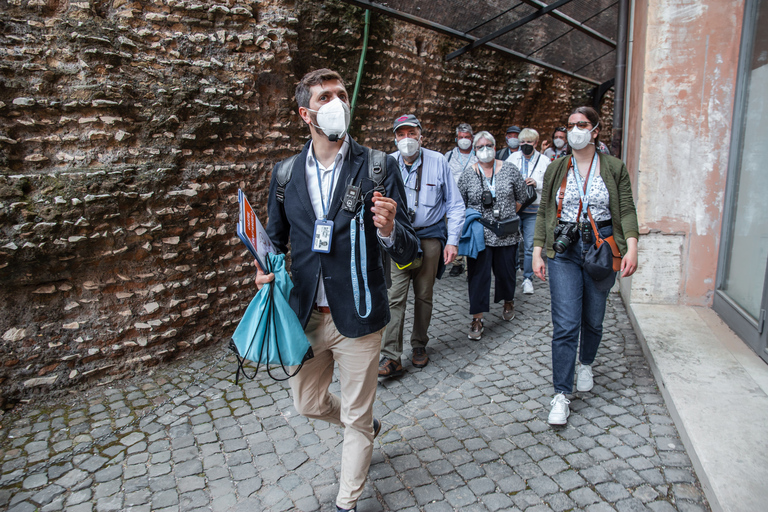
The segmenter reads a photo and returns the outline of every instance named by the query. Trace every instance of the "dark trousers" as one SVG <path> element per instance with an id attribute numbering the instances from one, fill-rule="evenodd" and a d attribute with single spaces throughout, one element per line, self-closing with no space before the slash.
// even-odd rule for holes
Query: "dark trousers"
<path id="1" fill-rule="evenodd" d="M 491 270 L 495 276 L 495 291 L 494 302 L 505 301 L 513 301 L 515 292 L 515 265 L 517 254 L 517 244 L 513 245 L 497 247 L 488 247 L 479 253 L 476 259 L 467 257 L 469 298 L 470 306 L 470 314 L 488 312 L 490 307 L 489 302 L 491 279 Z"/>

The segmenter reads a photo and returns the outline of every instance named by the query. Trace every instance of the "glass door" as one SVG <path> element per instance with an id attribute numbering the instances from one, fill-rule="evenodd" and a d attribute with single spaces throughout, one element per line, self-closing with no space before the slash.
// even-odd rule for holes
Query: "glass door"
<path id="1" fill-rule="evenodd" d="M 768 305 L 768 148 L 765 131 L 768 124 L 768 0 L 746 0 L 730 154 L 728 180 L 714 308 L 732 329 L 748 343 L 762 358 L 768 361 L 768 330 L 766 326 L 766 312 Z"/>

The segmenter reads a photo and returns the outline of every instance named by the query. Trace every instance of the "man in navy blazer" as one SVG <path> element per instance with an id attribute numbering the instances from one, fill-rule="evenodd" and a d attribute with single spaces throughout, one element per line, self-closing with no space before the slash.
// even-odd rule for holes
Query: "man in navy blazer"
<path id="1" fill-rule="evenodd" d="M 346 132 L 349 121 L 348 97 L 341 75 L 326 68 L 305 74 L 295 91 L 301 119 L 310 127 L 311 139 L 296 158 L 278 164 L 292 163 L 290 179 L 281 192 L 276 178 L 278 166 L 273 172 L 269 196 L 267 233 L 278 250 L 285 252 L 291 247 L 293 288 L 289 300 L 304 328 L 315 354 L 290 381 L 296 410 L 307 418 L 324 420 L 345 427 L 338 495 L 336 499 L 337 510 L 355 510 L 368 473 L 375 436 L 382 426 L 372 413 L 377 384 L 378 361 L 382 332 L 390 319 L 383 263 L 385 251 L 396 262 L 405 265 L 416 259 L 420 244 L 403 208 L 404 188 L 395 159 L 382 155 L 387 174 L 379 186 L 369 176 L 370 150 L 356 143 Z M 339 363 L 340 396 L 329 393 L 335 362 Z M 259 287 L 274 277 L 258 271 L 256 282 Z"/>

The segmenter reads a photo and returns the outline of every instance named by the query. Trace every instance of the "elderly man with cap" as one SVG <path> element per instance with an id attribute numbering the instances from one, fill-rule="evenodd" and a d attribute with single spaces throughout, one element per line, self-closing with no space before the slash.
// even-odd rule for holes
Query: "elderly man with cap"
<path id="1" fill-rule="evenodd" d="M 414 296 L 414 318 L 411 337 L 412 363 L 415 368 L 424 368 L 430 361 L 425 349 L 429 339 L 427 333 L 431 320 L 433 301 L 433 290 L 435 279 L 441 276 L 445 265 L 450 264 L 457 254 L 457 247 L 464 221 L 464 203 L 446 160 L 441 153 L 421 147 L 422 129 L 420 122 L 413 114 L 399 116 L 394 122 L 395 142 L 399 151 L 392 153 L 398 163 L 406 193 L 406 210 L 420 242 L 421 252 L 418 258 L 410 264 L 402 266 L 395 263 L 391 268 L 391 287 L 389 291 L 389 303 L 391 319 L 386 328 L 381 344 L 381 358 L 378 372 L 380 377 L 394 377 L 404 373 L 401 361 L 406 303 L 410 281 L 413 280 Z"/>
<path id="2" fill-rule="evenodd" d="M 518 137 L 521 130 L 519 126 L 514 125 L 507 128 L 505 136 L 507 145 L 507 147 L 497 151 L 496 158 L 499 160 L 505 161 L 510 155 L 518 151 L 519 145 Z"/>
<path id="3" fill-rule="evenodd" d="M 449 168 L 457 184 L 460 176 L 466 168 L 471 168 L 478 160 L 473 148 L 473 130 L 470 124 L 462 122 L 456 127 L 456 140 L 457 146 L 451 150 L 445 153 L 445 157 L 448 162 Z M 457 256 L 454 261 L 449 276 L 452 277 L 458 277 L 464 272 L 465 260 L 465 256 Z"/>

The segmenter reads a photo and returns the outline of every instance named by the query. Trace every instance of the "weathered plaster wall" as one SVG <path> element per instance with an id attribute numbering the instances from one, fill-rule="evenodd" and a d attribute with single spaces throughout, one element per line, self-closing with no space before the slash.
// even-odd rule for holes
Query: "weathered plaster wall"
<path id="1" fill-rule="evenodd" d="M 307 137 L 292 98 L 297 77 L 323 65 L 340 70 L 352 89 L 361 49 L 363 11 L 340 2 L 293 2 L 289 0 L 157 0 L 142 2 L 123 0 L 0 0 L 0 337 L 0 401 L 122 375 L 211 344 L 225 344 L 253 293 L 251 261 L 235 234 L 237 188 L 241 186 L 263 216 L 272 165 L 300 149 Z M 546 134 L 564 121 L 572 107 L 589 102 L 591 87 L 482 49 L 446 65 L 444 55 L 463 43 L 375 15 L 368 57 L 352 134 L 361 142 L 392 151 L 391 121 L 403 112 L 415 112 L 424 120 L 426 146 L 444 151 L 452 147 L 455 127 L 462 120 L 501 136 L 507 124 L 533 125 Z M 611 97 L 603 103 L 603 114 L 610 120 Z"/>
<path id="2" fill-rule="evenodd" d="M 631 300 L 642 302 L 711 305 L 714 288 L 729 151 L 730 132 L 744 2 L 644 0 L 637 3 L 635 26 L 635 47 L 630 106 L 630 135 L 628 160 L 637 166 L 637 205 L 642 234 L 641 245 L 650 258 L 641 259 L 639 270 L 633 278 Z"/>

